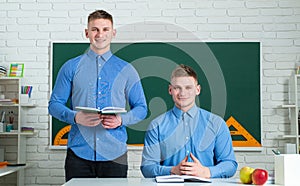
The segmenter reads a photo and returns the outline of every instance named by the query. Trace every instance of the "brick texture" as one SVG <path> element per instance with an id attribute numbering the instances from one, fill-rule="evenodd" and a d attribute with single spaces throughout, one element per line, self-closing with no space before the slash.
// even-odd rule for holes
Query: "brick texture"
<path id="1" fill-rule="evenodd" d="M 49 149 L 50 129 L 49 119 L 47 110 L 48 100 L 50 93 L 49 79 L 50 69 L 50 40 L 87 41 L 84 35 L 87 15 L 95 9 L 104 9 L 112 13 L 115 19 L 115 26 L 118 32 L 115 41 L 130 40 L 136 41 L 149 40 L 170 41 L 174 40 L 179 41 L 193 40 L 197 38 L 211 41 L 228 40 L 252 40 L 261 41 L 262 45 L 261 63 L 262 69 L 261 79 L 262 83 L 262 140 L 264 147 L 261 151 L 237 151 L 236 156 L 239 163 L 239 169 L 245 165 L 264 168 L 268 169 L 271 177 L 274 173 L 272 149 L 283 149 L 285 141 L 277 137 L 289 129 L 288 111 L 278 106 L 288 102 L 288 78 L 295 70 L 295 64 L 300 62 L 300 1 L 294 0 L 270 0 L 266 1 L 232 0 L 225 1 L 213 0 L 202 1 L 192 0 L 187 1 L 169 0 L 154 1 L 146 0 L 124 0 L 120 1 L 96 0 L 81 1 L 77 0 L 60 0 L 56 1 L 46 0 L 0 0 L 0 65 L 7 65 L 14 62 L 21 62 L 25 64 L 26 70 L 25 82 L 34 86 L 33 99 L 37 99 L 38 107 L 32 108 L 28 116 L 28 120 L 36 129 L 38 135 L 27 138 L 27 161 L 35 165 L 25 171 L 25 181 L 27 186 L 40 185 L 60 185 L 64 183 L 64 172 L 63 167 L 65 154 L 65 150 L 57 150 Z M 142 148 L 129 148 L 129 177 L 142 177 L 139 168 Z M 0 184 L 13 182 L 14 176 L 0 178 Z M 131 23 L 133 27 L 127 25 Z"/>

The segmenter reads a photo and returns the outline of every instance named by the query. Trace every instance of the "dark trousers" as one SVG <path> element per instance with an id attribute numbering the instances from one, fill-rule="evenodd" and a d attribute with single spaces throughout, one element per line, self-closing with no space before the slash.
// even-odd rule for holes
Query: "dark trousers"
<path id="1" fill-rule="evenodd" d="M 120 157 L 112 161 L 91 161 L 83 159 L 75 155 L 75 154 L 71 149 L 67 149 L 67 154 L 65 162 L 65 176 L 66 182 L 73 178 L 111 178 L 115 177 L 120 178 L 126 178 L 127 176 L 128 165 L 127 160 L 127 153 L 126 153 Z"/>

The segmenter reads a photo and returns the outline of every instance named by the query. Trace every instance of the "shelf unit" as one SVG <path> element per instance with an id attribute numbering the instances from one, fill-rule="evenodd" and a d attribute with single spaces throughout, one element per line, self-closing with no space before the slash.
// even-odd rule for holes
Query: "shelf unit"
<path id="1" fill-rule="evenodd" d="M 282 138 L 291 140 L 293 142 L 292 143 L 296 144 L 296 152 L 299 153 L 299 139 L 300 141 L 299 128 L 298 120 L 300 99 L 300 75 L 294 75 L 294 74 L 290 77 L 289 82 L 289 104 L 283 105 L 282 104 L 282 108 L 288 108 L 289 110 L 290 129 L 290 133 L 281 136 Z"/>
<path id="2" fill-rule="evenodd" d="M 13 132 L 5 132 L 6 128 L 4 126 L 4 132 L 0 132 L 0 148 L 4 148 L 4 160 L 10 163 L 26 163 L 26 140 L 27 136 L 35 135 L 33 134 L 35 133 L 21 132 L 21 127 L 26 126 L 27 122 L 26 117 L 27 110 L 36 106 L 32 104 L 18 104 L 20 103 L 22 79 L 20 78 L 4 77 L 0 77 L 0 94 L 4 95 L 5 99 L 11 99 L 15 102 L 6 102 L 0 101 L 0 113 L 2 118 L 2 112 L 5 112 L 5 125 L 9 123 L 13 124 Z M 17 169 L 13 169 L 17 172 L 17 185 L 24 185 L 24 169 L 28 166 L 24 166 Z M 11 173 L 10 168 L 3 169 L 3 167 L 1 171 L 2 175 L 6 175 L 6 169 L 8 174 Z M 10 117 L 14 119 L 10 121 Z"/>

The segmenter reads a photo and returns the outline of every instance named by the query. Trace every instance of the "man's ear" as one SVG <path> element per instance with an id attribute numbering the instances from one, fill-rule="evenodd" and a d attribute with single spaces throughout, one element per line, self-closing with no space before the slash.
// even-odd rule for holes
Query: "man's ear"
<path id="1" fill-rule="evenodd" d="M 115 37 L 117 32 L 116 29 L 113 29 L 113 37 Z"/>
<path id="2" fill-rule="evenodd" d="M 85 29 L 85 34 L 86 38 L 89 38 L 88 33 L 88 29 Z"/>
<path id="3" fill-rule="evenodd" d="M 196 95 L 199 95 L 201 91 L 201 86 L 198 84 L 196 87 Z"/>
<path id="4" fill-rule="evenodd" d="M 169 85 L 168 90 L 169 94 L 172 95 L 172 90 L 171 92 L 172 87 L 173 86 Z"/>

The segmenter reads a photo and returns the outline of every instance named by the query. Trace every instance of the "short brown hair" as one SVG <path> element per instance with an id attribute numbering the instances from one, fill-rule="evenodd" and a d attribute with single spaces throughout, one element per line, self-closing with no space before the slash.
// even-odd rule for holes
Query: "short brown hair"
<path id="1" fill-rule="evenodd" d="M 98 19 L 106 19 L 110 20 L 113 25 L 113 19 L 112 15 L 107 12 L 103 10 L 97 10 L 95 11 L 90 14 L 89 13 L 88 19 L 88 23 L 93 20 Z"/>
<path id="2" fill-rule="evenodd" d="M 180 65 L 176 67 L 173 71 L 171 75 L 171 79 L 175 77 L 193 77 L 195 80 L 197 84 L 198 82 L 198 80 L 196 72 L 190 67 L 186 65 L 182 64 L 180 64 Z"/>

